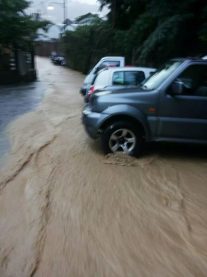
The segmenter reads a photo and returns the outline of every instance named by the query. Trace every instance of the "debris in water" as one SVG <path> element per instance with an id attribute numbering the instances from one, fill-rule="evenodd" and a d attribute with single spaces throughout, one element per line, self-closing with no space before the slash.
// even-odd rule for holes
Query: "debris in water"
<path id="1" fill-rule="evenodd" d="M 118 165 L 123 166 L 137 166 L 137 160 L 133 157 L 130 156 L 123 153 L 111 153 L 106 155 L 106 160 L 103 162 L 106 164 Z"/>

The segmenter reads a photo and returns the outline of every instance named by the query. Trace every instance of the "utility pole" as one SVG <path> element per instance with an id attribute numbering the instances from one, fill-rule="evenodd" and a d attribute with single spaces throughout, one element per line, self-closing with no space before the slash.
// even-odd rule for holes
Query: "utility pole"
<path id="1" fill-rule="evenodd" d="M 65 20 L 67 19 L 67 9 L 66 0 L 63 1 L 63 6 L 64 18 L 64 22 L 65 24 Z"/>

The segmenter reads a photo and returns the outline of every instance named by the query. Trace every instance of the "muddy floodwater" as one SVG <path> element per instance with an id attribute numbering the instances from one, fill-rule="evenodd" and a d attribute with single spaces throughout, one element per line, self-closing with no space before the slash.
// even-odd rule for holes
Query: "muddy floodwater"
<path id="1" fill-rule="evenodd" d="M 18 116 L 32 110 L 39 104 L 43 97 L 47 89 L 47 85 L 43 82 L 39 80 L 40 81 L 29 84 L 20 84 L 16 86 L 1 86 L 0 89 L 0 161 L 3 155 L 9 150 L 9 143 L 5 131 L 7 125 Z"/>
<path id="2" fill-rule="evenodd" d="M 128 277 L 166 277 L 170 276 L 199 277 L 207 277 L 207 147 L 161 145 L 152 147 L 140 160 L 116 155 L 103 156 L 98 142 L 88 139 L 81 123 L 81 111 L 84 103 L 78 91 L 84 77 L 77 72 L 53 65 L 46 59 L 38 58 L 39 77 L 47 86 L 47 93 L 42 102 L 35 110 L 19 117 L 8 125 L 7 130 L 10 140 L 10 152 L 0 172 L 0 277 L 99 277 Z"/>

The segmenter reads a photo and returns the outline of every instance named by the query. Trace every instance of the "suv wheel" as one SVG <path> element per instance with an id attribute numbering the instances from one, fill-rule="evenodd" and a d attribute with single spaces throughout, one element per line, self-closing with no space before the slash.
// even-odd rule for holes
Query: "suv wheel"
<path id="1" fill-rule="evenodd" d="M 113 153 L 120 152 L 133 156 L 138 156 L 140 153 L 142 147 L 143 141 L 142 133 L 135 127 L 134 127 L 132 123 L 123 121 L 119 121 L 108 126 L 103 132 L 101 137 L 102 145 L 103 149 L 105 153 Z"/>

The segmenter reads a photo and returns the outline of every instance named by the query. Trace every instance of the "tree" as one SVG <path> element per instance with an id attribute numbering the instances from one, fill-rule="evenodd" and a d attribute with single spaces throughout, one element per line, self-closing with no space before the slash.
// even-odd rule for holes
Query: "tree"
<path id="1" fill-rule="evenodd" d="M 102 8 L 107 5 L 109 7 L 108 20 L 89 26 L 82 26 L 82 29 L 77 29 L 76 31 L 66 35 L 67 39 L 65 43 L 69 59 L 73 60 L 72 66 L 84 72 L 102 56 L 107 55 L 116 55 L 125 56 L 126 60 L 128 64 L 152 66 L 158 66 L 168 59 L 178 57 L 206 55 L 207 43 L 207 4 L 206 0 L 179 0 L 181 1 L 170 0 L 99 0 Z"/>
<path id="2" fill-rule="evenodd" d="M 74 31 L 68 31 L 63 38 L 63 40 L 67 62 L 73 68 L 81 71 L 85 73 L 103 56 L 114 52 L 114 31 L 108 23 L 97 20 L 94 24 L 88 25 L 84 25 L 79 27 Z M 107 45 L 105 43 L 107 40 Z"/>
<path id="3" fill-rule="evenodd" d="M 181 0 L 179 1 L 169 0 L 99 0 L 101 7 L 108 5 L 109 9 L 108 19 L 119 34 L 120 33 L 119 29 L 126 30 L 126 35 L 122 33 L 124 45 L 125 45 L 124 52 L 131 56 L 131 60 L 139 64 L 152 64 L 153 62 L 157 65 L 169 58 L 177 56 L 197 55 L 202 53 L 205 51 L 207 44 L 207 4 L 206 0 Z"/>
<path id="4" fill-rule="evenodd" d="M 111 23 L 114 28 L 122 29 L 126 29 L 130 28 L 135 21 L 144 11 L 146 7 L 146 0 L 99 0 L 99 1 L 101 5 L 101 10 L 104 6 L 108 6 L 109 10 L 108 17 L 109 22 Z"/>
<path id="5" fill-rule="evenodd" d="M 0 0 L 0 44 L 3 46 L 7 46 L 14 45 L 19 48 L 24 48 L 27 44 L 32 42 L 34 36 L 37 29 L 42 27 L 46 27 L 49 23 L 48 21 L 39 21 L 35 20 L 24 12 L 27 7 L 29 6 L 29 2 L 25 0 Z"/>

